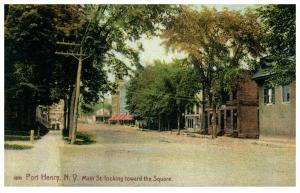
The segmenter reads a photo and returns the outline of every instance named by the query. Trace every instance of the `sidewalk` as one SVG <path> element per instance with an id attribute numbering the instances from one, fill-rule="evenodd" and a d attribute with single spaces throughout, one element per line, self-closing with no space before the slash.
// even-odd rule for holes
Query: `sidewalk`
<path id="1" fill-rule="evenodd" d="M 49 131 L 42 139 L 34 141 L 32 149 L 24 150 L 5 150 L 5 158 L 4 156 L 5 164 L 5 186 L 57 186 L 61 182 L 51 178 L 47 178 L 47 176 L 60 176 L 60 156 L 59 154 L 60 148 L 64 143 L 63 139 L 62 141 L 61 131 Z M 15 179 L 18 175 L 19 179 Z"/>

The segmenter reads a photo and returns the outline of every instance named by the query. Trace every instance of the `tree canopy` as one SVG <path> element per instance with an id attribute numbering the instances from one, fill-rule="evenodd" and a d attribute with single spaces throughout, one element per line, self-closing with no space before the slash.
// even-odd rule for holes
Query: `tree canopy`
<path id="1" fill-rule="evenodd" d="M 49 104 L 62 98 L 66 100 L 66 104 L 70 101 L 75 82 L 77 63 L 72 57 L 64 57 L 55 55 L 55 51 L 59 51 L 64 48 L 57 46 L 56 42 L 61 41 L 74 42 L 82 45 L 84 53 L 91 57 L 83 62 L 81 85 L 82 100 L 84 104 L 95 104 L 104 97 L 102 95 L 114 89 L 114 84 L 108 81 L 108 72 L 113 72 L 119 77 L 126 75 L 129 69 L 128 64 L 139 65 L 138 51 L 126 45 L 128 41 L 137 41 L 144 33 L 148 36 L 156 34 L 156 31 L 161 28 L 161 24 L 168 16 L 176 12 L 176 8 L 168 5 L 55 5 L 10 5 L 5 7 L 6 12 L 5 17 L 5 84 L 6 100 L 17 100 L 23 105 L 30 104 L 32 111 L 34 110 L 37 104 Z M 34 117 L 35 113 L 31 112 L 32 118 L 31 122 L 34 122 Z M 64 50 L 75 52 L 79 51 L 75 48 L 72 50 Z M 11 101 L 11 104 L 18 106 L 15 102 Z M 26 100 L 19 100 L 27 96 Z M 126 59 L 128 63 L 123 62 Z"/>
<path id="2" fill-rule="evenodd" d="M 198 80 L 194 70 L 183 60 L 175 60 L 170 63 L 166 63 L 159 61 L 155 61 L 153 65 L 147 66 L 143 69 L 136 72 L 134 77 L 130 80 L 127 93 L 127 107 L 129 111 L 139 117 L 143 118 L 152 117 L 159 120 L 162 116 L 166 121 L 173 114 L 181 116 L 184 111 L 186 106 L 196 102 L 195 95 L 199 90 L 199 80 Z"/>
<path id="3" fill-rule="evenodd" d="M 162 37 L 167 48 L 183 51 L 188 54 L 190 62 L 195 68 L 198 75 L 202 83 L 202 88 L 204 96 L 203 99 L 208 98 L 209 105 L 214 109 L 214 114 L 217 106 L 220 102 L 222 94 L 221 93 L 225 91 L 229 92 L 236 87 L 235 81 L 241 77 L 243 68 L 247 65 L 247 68 L 253 68 L 252 64 L 256 59 L 260 57 L 263 50 L 261 43 L 261 28 L 257 20 L 257 16 L 250 10 L 246 10 L 243 14 L 237 11 L 231 11 L 225 8 L 219 11 L 214 8 L 203 7 L 198 10 L 193 9 L 189 7 L 183 7 L 181 14 L 173 17 L 169 20 L 163 33 Z M 203 101 L 203 107 L 207 104 Z"/>
<path id="4" fill-rule="evenodd" d="M 271 85 L 276 86 L 274 85 L 288 84 L 296 79 L 296 26 L 296 5 L 263 5 L 257 9 L 258 15 L 263 27 L 264 32 L 263 35 L 263 42 L 267 50 L 267 56 L 272 59 L 271 67 L 270 69 L 275 75 L 268 80 Z"/>
<path id="5" fill-rule="evenodd" d="M 179 50 L 188 54 L 192 62 L 198 70 L 198 74 L 207 89 L 207 93 L 213 90 L 217 91 L 220 87 L 221 83 L 229 91 L 234 85 L 231 84 L 237 77 L 239 71 L 245 66 L 249 68 L 253 68 L 251 65 L 256 58 L 260 57 L 263 50 L 261 43 L 261 29 L 256 16 L 252 11 L 248 10 L 243 14 L 237 11 L 230 11 L 226 9 L 219 11 L 213 8 L 203 7 L 198 11 L 185 6 L 180 15 L 173 18 L 167 25 L 162 37 L 167 48 Z M 216 91 L 214 96 L 219 96 Z"/>

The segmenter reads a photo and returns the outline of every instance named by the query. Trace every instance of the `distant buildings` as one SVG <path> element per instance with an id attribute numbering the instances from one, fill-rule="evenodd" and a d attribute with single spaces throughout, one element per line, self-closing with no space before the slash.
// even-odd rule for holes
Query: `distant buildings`
<path id="1" fill-rule="evenodd" d="M 203 115 L 202 112 L 202 104 L 198 103 L 196 103 L 192 105 L 187 107 L 185 110 L 184 117 L 185 115 L 185 128 L 189 130 L 195 131 L 199 131 L 201 127 L 201 119 Z M 202 101 L 202 92 L 199 92 L 196 96 L 196 98 L 199 100 L 197 101 Z"/>
<path id="2" fill-rule="evenodd" d="M 36 121 L 40 122 L 42 124 L 46 127 L 55 130 L 59 130 L 63 128 L 64 124 L 64 101 L 60 99 L 59 103 L 54 103 L 53 105 L 49 106 L 45 106 L 39 105 L 36 109 Z"/>
<path id="3" fill-rule="evenodd" d="M 110 124 L 111 123 L 129 124 L 133 124 L 133 116 L 129 114 L 129 112 L 126 108 L 126 94 L 127 90 L 126 87 L 127 85 L 125 81 L 120 79 L 116 81 L 117 87 L 116 92 L 113 96 L 112 94 L 112 117 L 108 120 Z"/>
<path id="4" fill-rule="evenodd" d="M 108 109 L 102 108 L 98 110 L 95 112 L 95 121 L 98 123 L 102 123 L 100 122 L 104 123 L 107 123 L 109 118 L 110 118 L 111 114 L 110 116 L 110 111 Z"/>
<path id="5" fill-rule="evenodd" d="M 113 96 L 112 94 L 112 115 L 124 114 L 128 114 L 129 113 L 127 109 L 126 111 L 126 94 L 127 90 L 126 89 L 126 85 L 127 85 L 124 80 L 118 80 L 116 81 L 117 87 L 116 92 Z"/>

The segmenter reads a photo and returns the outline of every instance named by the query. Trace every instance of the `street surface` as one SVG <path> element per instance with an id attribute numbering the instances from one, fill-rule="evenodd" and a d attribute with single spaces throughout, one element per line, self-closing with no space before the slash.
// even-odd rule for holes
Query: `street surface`
<path id="1" fill-rule="evenodd" d="M 5 150 L 5 186 L 11 186 L 130 186 L 295 186 L 295 142 L 273 140 L 241 139 L 225 137 L 219 137 L 215 139 L 201 138 L 178 135 L 174 132 L 140 131 L 133 127 L 99 125 L 78 125 L 79 130 L 84 131 L 94 136 L 96 143 L 89 145 L 70 145 L 64 143 L 59 131 L 51 131 L 40 140 L 36 141 L 33 148 L 28 150 Z"/>

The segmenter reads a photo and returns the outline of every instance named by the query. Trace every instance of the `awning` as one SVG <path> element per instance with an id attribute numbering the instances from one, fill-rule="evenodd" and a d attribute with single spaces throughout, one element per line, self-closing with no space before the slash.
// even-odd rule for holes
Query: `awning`
<path id="1" fill-rule="evenodd" d="M 133 120 L 133 116 L 128 114 L 118 114 L 116 115 L 112 115 L 112 117 L 108 120 L 111 121 L 128 121 Z"/>

